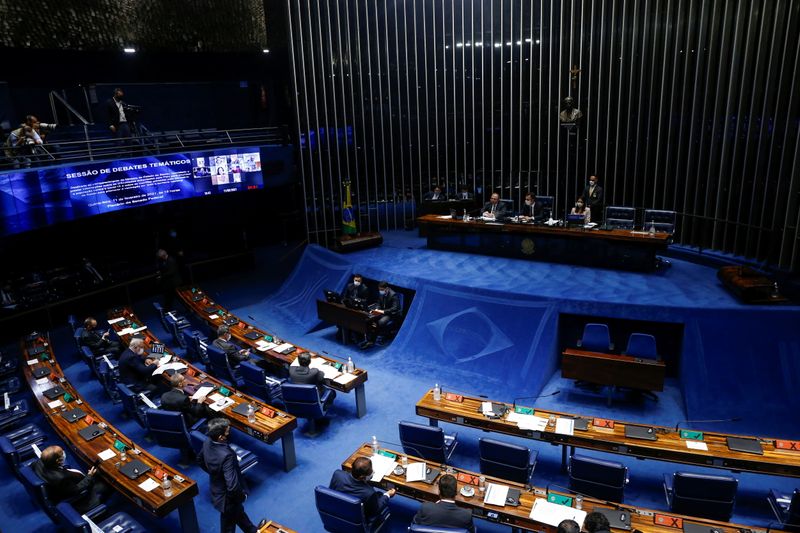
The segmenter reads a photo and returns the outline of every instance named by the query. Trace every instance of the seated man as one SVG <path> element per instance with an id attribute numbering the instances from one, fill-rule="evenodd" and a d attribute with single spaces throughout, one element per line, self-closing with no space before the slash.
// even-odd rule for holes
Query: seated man
<path id="1" fill-rule="evenodd" d="M 500 201 L 499 193 L 493 193 L 488 203 L 484 204 L 482 211 L 482 215 L 484 218 L 497 219 L 505 218 L 508 209 L 506 204 Z"/>
<path id="2" fill-rule="evenodd" d="M 378 300 L 376 303 L 377 307 L 371 312 L 380 318 L 372 322 L 373 329 L 368 338 L 360 347 L 367 348 L 375 343 L 377 335 L 385 335 L 393 323 L 401 318 L 402 312 L 399 296 L 389 287 L 387 281 L 381 281 L 378 286 L 379 292 Z"/>
<path id="3" fill-rule="evenodd" d="M 413 520 L 415 524 L 466 529 L 474 533 L 472 513 L 469 509 L 458 507 L 455 502 L 457 490 L 457 481 L 454 476 L 447 474 L 441 476 L 438 483 L 440 499 L 436 502 L 424 502 Z"/>
<path id="4" fill-rule="evenodd" d="M 433 190 L 428 192 L 424 197 L 423 200 L 428 201 L 435 201 L 446 200 L 447 198 L 446 194 L 442 191 L 441 187 L 437 185 Z"/>
<path id="5" fill-rule="evenodd" d="M 212 344 L 224 352 L 228 359 L 229 364 L 233 367 L 238 366 L 241 362 L 250 359 L 250 354 L 249 350 L 245 348 L 243 349 L 231 342 L 231 337 L 230 328 L 225 325 L 220 325 L 217 331 L 218 338 L 214 340 Z"/>
<path id="6" fill-rule="evenodd" d="M 353 276 L 352 282 L 347 285 L 342 295 L 343 299 L 352 301 L 357 300 L 366 301 L 369 296 L 369 290 L 363 282 L 363 275 L 356 273 Z"/>
<path id="7" fill-rule="evenodd" d="M 585 516 L 583 527 L 587 533 L 609 533 L 610 529 L 610 524 L 606 516 L 598 512 L 590 512 Z"/>
<path id="8" fill-rule="evenodd" d="M 109 339 L 110 329 L 100 335 L 97 330 L 97 321 L 92 317 L 87 317 L 84 322 L 84 328 L 81 334 L 79 341 L 82 346 L 87 346 L 92 352 L 96 356 L 107 354 L 113 355 L 116 359 L 122 351 L 120 343 Z"/>
<path id="9" fill-rule="evenodd" d="M 364 504 L 364 511 L 366 519 L 371 522 L 381 515 L 387 507 L 389 499 L 395 494 L 396 490 L 392 489 L 386 492 L 380 492 L 368 483 L 373 473 L 371 460 L 366 457 L 359 457 L 354 460 L 350 474 L 340 469 L 334 472 L 330 482 L 330 488 L 337 491 L 356 497 Z"/>
<path id="10" fill-rule="evenodd" d="M 111 489 L 100 480 L 95 480 L 96 467 L 91 467 L 86 475 L 78 470 L 66 467 L 64 463 L 66 457 L 62 448 L 58 446 L 49 446 L 43 450 L 39 459 L 33 463 L 32 467 L 37 476 L 46 482 L 46 487 L 49 498 L 56 504 L 62 501 L 78 496 L 78 498 L 71 503 L 79 513 L 84 513 L 96 507 L 107 499 Z"/>
<path id="11" fill-rule="evenodd" d="M 566 519 L 561 521 L 558 525 L 556 533 L 580 533 L 580 528 L 579 524 L 575 521 L 570 519 Z"/>
<path id="12" fill-rule="evenodd" d="M 468 189 L 466 185 L 460 187 L 459 193 L 457 195 L 457 199 L 462 200 L 469 200 L 473 199 L 473 195 Z"/>
<path id="13" fill-rule="evenodd" d="M 159 388 L 151 381 L 153 372 L 158 368 L 158 364 L 154 358 L 147 357 L 144 347 L 145 345 L 143 339 L 135 338 L 130 341 L 128 348 L 121 355 L 119 361 L 119 366 L 120 380 L 131 388 L 135 392 L 155 393 Z"/>
<path id="14" fill-rule="evenodd" d="M 321 395 L 325 391 L 324 382 L 324 374 L 321 370 L 314 368 L 310 368 L 311 356 L 307 351 L 298 355 L 298 361 L 299 365 L 290 365 L 289 369 L 290 373 L 290 382 L 297 384 L 316 384 Z M 335 391 L 331 390 L 331 393 L 325 403 L 326 408 L 332 403 L 336 396 Z"/>
<path id="15" fill-rule="evenodd" d="M 183 374 L 176 372 L 170 377 L 170 384 L 173 388 L 161 395 L 161 409 L 170 411 L 174 411 L 183 413 L 187 426 L 191 427 L 201 419 L 210 417 L 213 412 L 209 410 L 205 404 L 196 400 L 192 400 L 189 395 L 184 392 L 185 378 Z"/>
<path id="16" fill-rule="evenodd" d="M 530 221 L 528 220 L 539 221 L 545 220 L 544 219 L 543 207 L 541 203 L 536 201 L 536 196 L 532 193 L 527 193 L 525 197 L 525 202 L 520 212 L 520 219 L 524 221 Z"/>

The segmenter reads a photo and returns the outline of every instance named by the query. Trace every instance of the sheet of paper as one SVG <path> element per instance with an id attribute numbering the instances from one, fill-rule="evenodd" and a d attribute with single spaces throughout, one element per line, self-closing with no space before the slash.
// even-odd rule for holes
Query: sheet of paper
<path id="1" fill-rule="evenodd" d="M 32 448 L 37 458 L 40 458 L 41 456 L 41 451 L 35 442 L 32 444 Z"/>
<path id="2" fill-rule="evenodd" d="M 259 351 L 264 352 L 270 350 L 271 350 L 277 347 L 277 344 L 268 342 L 264 342 L 263 344 L 257 344 L 256 349 Z"/>
<path id="3" fill-rule="evenodd" d="M 110 360 L 107 355 L 103 355 L 102 357 L 110 369 L 114 369 L 115 367 Z"/>
<path id="4" fill-rule="evenodd" d="M 569 519 L 577 522 L 581 527 L 586 516 L 586 511 L 575 509 L 567 506 L 549 502 L 545 499 L 538 497 L 535 501 L 529 516 L 534 520 L 554 527 L 557 527 L 561 521 Z"/>
<path id="5" fill-rule="evenodd" d="M 341 375 L 342 373 L 332 366 L 328 365 L 322 365 L 317 368 L 322 371 L 326 379 L 334 379 Z"/>
<path id="6" fill-rule="evenodd" d="M 35 381 L 37 385 L 43 385 L 49 383 L 49 378 L 47 377 L 42 378 L 38 379 Z"/>
<path id="7" fill-rule="evenodd" d="M 64 404 L 59 400 L 55 400 L 51 402 L 48 402 L 48 407 L 51 407 L 49 408 L 54 409 L 59 407 Z"/>
<path id="8" fill-rule="evenodd" d="M 215 320 L 215 319 L 219 318 L 219 315 L 215 314 L 211 314 L 210 316 L 209 314 L 209 319 Z"/>
<path id="9" fill-rule="evenodd" d="M 491 483 L 487 483 L 484 503 L 492 505 L 505 506 L 509 488 L 508 486 L 495 484 Z"/>
<path id="10" fill-rule="evenodd" d="M 353 374 L 343 374 L 333 379 L 333 381 L 342 385 L 345 385 L 354 380 L 358 377 L 357 376 Z"/>
<path id="11" fill-rule="evenodd" d="M 490 401 L 485 401 L 481 403 L 481 406 L 482 414 L 487 415 L 493 415 L 494 413 L 492 407 L 492 402 Z"/>
<path id="12" fill-rule="evenodd" d="M 209 399 L 215 402 L 225 399 L 225 396 L 222 395 L 218 393 L 215 393 L 211 395 L 210 394 Z"/>
<path id="13" fill-rule="evenodd" d="M 192 395 L 191 400 L 202 400 L 213 390 L 213 386 L 202 386 Z"/>
<path id="14" fill-rule="evenodd" d="M 148 478 L 138 486 L 144 491 L 149 492 L 158 487 L 159 483 L 155 481 L 155 480 L 151 478 Z"/>
<path id="15" fill-rule="evenodd" d="M 90 529 L 90 533 L 104 533 L 104 531 L 91 520 L 88 516 L 84 514 L 85 515 L 81 515 L 81 518 L 85 520 L 89 526 Z"/>
<path id="16" fill-rule="evenodd" d="M 140 393 L 139 396 L 143 403 L 148 407 L 152 409 L 156 409 L 158 408 L 144 393 Z"/>
<path id="17" fill-rule="evenodd" d="M 426 472 L 427 466 L 425 462 L 421 463 L 411 463 L 407 465 L 406 472 L 406 482 L 422 481 L 426 479 Z"/>
<path id="18" fill-rule="evenodd" d="M 31 359 L 26 361 L 29 366 L 32 366 L 38 363 L 39 362 L 38 359 Z"/>
<path id="19" fill-rule="evenodd" d="M 373 470 L 373 475 L 371 480 L 377 482 L 381 481 L 384 477 L 394 470 L 398 463 L 391 458 L 381 455 L 374 455 L 369 459 L 371 459 Z"/>
<path id="20" fill-rule="evenodd" d="M 281 352 L 294 346 L 290 343 L 283 343 L 273 349 L 278 352 Z"/>
<path id="21" fill-rule="evenodd" d="M 574 419 L 570 418 L 558 418 L 556 421 L 555 430 L 554 428 L 555 433 L 567 435 L 573 435 L 574 429 Z"/>
<path id="22" fill-rule="evenodd" d="M 221 411 L 235 403 L 233 399 L 229 398 L 222 397 L 222 400 L 217 400 L 212 403 L 208 407 L 217 412 Z"/>
<path id="23" fill-rule="evenodd" d="M 181 362 L 175 362 L 173 363 L 169 363 L 160 365 L 153 373 L 153 375 L 159 375 L 168 370 L 179 370 L 184 369 L 189 367 Z"/>
<path id="24" fill-rule="evenodd" d="M 436 218 L 441 219 L 450 219 L 452 218 L 451 215 L 441 215 L 436 217 Z"/>
<path id="25" fill-rule="evenodd" d="M 548 422 L 547 418 L 534 415 L 517 415 L 517 424 L 519 428 L 524 430 L 541 431 L 545 430 Z"/>
<path id="26" fill-rule="evenodd" d="M 134 329 L 131 330 L 131 333 L 137 333 L 143 331 L 147 329 L 147 325 Z"/>
<path id="27" fill-rule="evenodd" d="M 133 332 L 133 328 L 129 327 L 127 327 L 118 331 L 117 334 L 119 336 L 127 335 Z"/>
<path id="28" fill-rule="evenodd" d="M 112 325 L 122 321 L 126 319 L 125 318 L 124 316 L 122 317 L 120 317 L 108 320 L 107 323 L 110 325 Z"/>
<path id="29" fill-rule="evenodd" d="M 158 359 L 158 363 L 159 365 L 163 365 L 169 363 L 172 359 L 172 355 L 170 354 L 165 354 Z"/>
<path id="30" fill-rule="evenodd" d="M 708 451 L 708 447 L 706 443 L 701 441 L 690 440 L 686 440 L 685 442 L 688 449 L 699 450 L 704 451 Z"/>
<path id="31" fill-rule="evenodd" d="M 101 460 L 105 461 L 112 458 L 116 457 L 116 453 L 112 450 L 110 449 L 106 449 L 98 454 L 98 456 Z"/>

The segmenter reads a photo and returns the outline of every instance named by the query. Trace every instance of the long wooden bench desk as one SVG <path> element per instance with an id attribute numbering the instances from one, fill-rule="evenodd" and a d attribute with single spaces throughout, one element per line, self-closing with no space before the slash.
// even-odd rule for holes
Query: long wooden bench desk
<path id="1" fill-rule="evenodd" d="M 573 498 L 570 492 L 529 486 L 485 475 L 487 491 L 489 484 L 503 485 L 519 491 L 519 506 L 486 504 L 478 487 L 474 487 L 474 495 L 466 498 L 460 491 L 466 484 L 458 481 L 459 491 L 455 499 L 457 505 L 471 510 L 474 517 L 532 531 L 555 533 L 557 525 L 549 525 L 531 517 L 532 510 L 537 500 L 546 500 L 551 496 Z M 696 524 L 727 533 L 741 533 L 746 530 L 755 533 L 766 533 L 767 529 L 721 522 L 660 511 L 639 508 L 626 504 L 617 505 L 584 496 L 581 510 L 588 513 L 605 509 L 616 509 L 629 514 L 631 529 L 646 533 L 674 533 L 689 524 Z M 396 476 L 393 472 L 372 484 L 387 490 L 395 488 L 399 494 L 418 501 L 437 501 L 439 497 L 437 484 L 438 474 L 430 484 L 422 481 L 408 482 L 404 473 Z M 349 471 L 358 456 L 372 457 L 373 451 L 369 444 L 364 444 L 342 463 L 342 470 Z M 453 467 L 452 475 L 457 476 L 461 472 L 474 479 L 482 474 Z M 445 470 L 445 466 L 427 462 L 429 469 L 434 470 Z M 396 455 L 398 459 L 404 454 L 398 451 L 382 449 L 383 452 Z M 409 464 L 427 461 L 407 455 Z M 680 524 L 677 529 L 664 524 Z M 568 505 L 575 506 L 574 499 Z"/>
<path id="2" fill-rule="evenodd" d="M 222 386 L 230 391 L 229 397 L 234 403 L 218 412 L 229 419 L 233 428 L 271 445 L 280 438 L 282 446 L 284 468 L 288 473 L 296 464 L 296 457 L 293 431 L 297 428 L 296 418 L 289 414 L 241 392 L 211 376 L 175 354 L 165 346 L 164 353 L 172 356 L 171 362 L 179 362 L 187 365 L 186 385 L 195 388 L 201 383 L 213 384 L 218 392 Z M 133 337 L 135 333 L 124 333 L 136 325 L 137 329 L 144 326 L 143 322 L 136 316 L 130 308 L 125 308 L 109 311 L 108 316 L 110 325 L 117 333 L 123 344 L 127 345 Z M 250 422 L 246 414 L 241 414 L 234 411 L 239 405 L 254 404 L 256 412 L 256 422 Z M 148 348 L 154 344 L 164 344 L 147 328 L 135 334 L 142 337 Z M 204 402 L 210 406 L 215 402 L 207 396 Z M 166 373 L 162 373 L 163 378 L 167 384 L 169 377 Z"/>
<path id="3" fill-rule="evenodd" d="M 223 325 L 229 325 L 231 335 L 240 344 L 247 347 L 267 365 L 285 372 L 300 353 L 313 351 L 294 345 L 296 350 L 287 354 L 280 353 L 272 349 L 264 349 L 264 342 L 280 344 L 278 336 L 264 331 L 234 315 L 216 302 L 206 293 L 196 287 L 186 287 L 178 290 L 178 295 L 186 307 L 214 330 Z M 365 389 L 364 385 L 368 378 L 367 370 L 356 368 L 352 374 L 343 374 L 333 379 L 326 379 L 326 386 L 343 393 L 355 392 L 357 415 L 361 419 L 367 412 Z M 346 362 L 323 354 L 315 353 L 316 356 L 321 357 L 331 364 L 342 365 Z"/>
<path id="4" fill-rule="evenodd" d="M 44 416 L 62 440 L 85 465 L 92 466 L 97 462 L 98 474 L 113 488 L 136 506 L 161 519 L 174 510 L 178 510 L 183 532 L 190 533 L 198 532 L 199 528 L 193 499 L 198 493 L 197 483 L 138 446 L 108 422 L 88 404 L 66 378 L 55 357 L 52 345 L 48 343 L 46 337 L 24 338 L 21 343 L 23 374 Z M 132 480 L 120 469 L 137 460 L 150 469 Z M 172 482 L 172 496 L 166 497 L 160 485 L 161 479 L 156 479 L 156 472 L 166 473 Z M 91 426 L 95 428 L 83 433 L 105 432 L 87 441 L 80 432 Z M 119 448 L 124 445 L 128 450 L 126 460 L 122 461 Z M 142 487 L 143 482 L 149 485 L 157 484 L 156 488 Z M 101 461 L 100 453 L 109 456 Z"/>
<path id="5" fill-rule="evenodd" d="M 491 402 L 502 406 L 508 411 L 496 419 L 481 414 L 481 405 L 489 399 L 456 394 L 464 401 L 449 400 L 447 391 L 443 391 L 440 401 L 433 400 L 433 391 L 429 390 L 416 405 L 416 414 L 427 418 L 434 427 L 441 421 L 550 443 L 562 446 L 562 462 L 565 467 L 568 449 L 583 448 L 645 459 L 652 459 L 731 470 L 794 477 L 800 477 L 800 444 L 791 441 L 757 438 L 763 453 L 759 454 L 730 450 L 727 438 L 755 439 L 751 437 L 712 432 L 700 432 L 684 428 L 677 431 L 673 427 L 653 426 L 579 416 L 574 414 L 517 406 L 517 410 L 529 410 L 531 414 L 548 419 L 576 419 L 576 424 L 586 424 L 586 430 L 575 429 L 572 435 L 556 433 L 554 423 L 541 430 L 520 428 L 517 422 L 507 419 L 515 411 L 511 403 Z M 630 431 L 642 431 L 650 440 L 626 436 L 626 428 Z M 791 449 L 793 443 L 796 451 Z"/>

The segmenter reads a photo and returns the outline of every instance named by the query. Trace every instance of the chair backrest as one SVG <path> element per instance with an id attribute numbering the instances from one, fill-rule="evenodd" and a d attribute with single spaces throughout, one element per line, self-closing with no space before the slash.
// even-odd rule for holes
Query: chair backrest
<path id="1" fill-rule="evenodd" d="M 676 472 L 673 477 L 672 510 L 677 513 L 728 521 L 733 511 L 738 484 L 738 480 L 731 476 L 708 475 L 682 472 Z"/>
<path id="2" fill-rule="evenodd" d="M 605 324 L 593 323 L 589 323 L 585 325 L 582 338 L 578 344 L 584 350 L 600 352 L 608 352 L 614 348 L 610 340 L 609 327 Z"/>
<path id="3" fill-rule="evenodd" d="M 244 384 L 245 390 L 263 400 L 268 401 L 270 397 L 269 391 L 266 385 L 266 375 L 263 369 L 248 361 L 244 361 L 240 364 L 239 368 Z"/>
<path id="4" fill-rule="evenodd" d="M 421 456 L 422 458 L 441 463 L 446 463 L 446 454 L 444 436 L 444 432 L 441 428 L 405 421 L 399 422 L 399 431 L 400 439 L 406 454 Z"/>
<path id="5" fill-rule="evenodd" d="M 481 473 L 526 484 L 529 480 L 531 464 L 531 452 L 527 447 L 515 444 L 508 443 L 489 438 L 479 438 L 480 468 Z"/>
<path id="6" fill-rule="evenodd" d="M 502 203 L 506 204 L 506 213 L 510 215 L 514 213 L 515 211 L 514 207 L 515 205 L 513 199 L 507 198 L 501 198 L 499 201 Z"/>
<path id="7" fill-rule="evenodd" d="M 648 334 L 636 333 L 632 333 L 629 338 L 628 345 L 625 354 L 636 357 L 650 359 L 658 359 L 658 355 L 656 347 L 656 341 L 654 336 Z"/>
<path id="8" fill-rule="evenodd" d="M 68 502 L 61 502 L 55 506 L 56 520 L 62 527 L 68 531 L 89 533 L 90 529 L 89 524 L 82 518 L 80 513 Z"/>
<path id="9" fill-rule="evenodd" d="M 608 206 L 606 209 L 605 223 L 606 225 L 616 229 L 633 229 L 635 222 L 635 208 L 630 207 L 612 206 Z"/>
<path id="10" fill-rule="evenodd" d="M 789 529 L 795 531 L 800 531 L 800 489 L 795 489 L 792 496 L 787 514 L 786 522 L 784 525 L 784 529 Z"/>
<path id="11" fill-rule="evenodd" d="M 359 498 L 322 486 L 315 486 L 315 500 L 317 509 L 326 531 L 337 533 L 366 532 L 367 524 L 364 512 L 364 507 Z"/>
<path id="12" fill-rule="evenodd" d="M 676 212 L 672 211 L 651 209 L 646 209 L 644 212 L 644 229 L 649 230 L 651 226 L 654 227 L 656 232 L 674 233 L 676 222 Z"/>
<path id="13" fill-rule="evenodd" d="M 627 467 L 618 462 L 603 460 L 576 454 L 571 457 L 569 474 L 570 482 L 570 488 L 575 491 L 605 500 L 623 503 L 624 489 L 627 482 Z"/>
<path id="14" fill-rule="evenodd" d="M 167 411 L 148 408 L 146 414 L 150 433 L 155 439 L 158 444 L 162 446 L 181 449 L 191 449 L 193 448 L 189 433 L 182 413 L 174 411 Z"/>
<path id="15" fill-rule="evenodd" d="M 281 384 L 281 389 L 286 410 L 291 414 L 297 417 L 314 419 L 323 417 L 325 413 L 323 406 L 320 399 L 319 391 L 316 385 L 310 384 L 294 384 L 286 382 Z"/>
<path id="16" fill-rule="evenodd" d="M 155 301 L 154 300 L 153 305 L 154 309 L 156 310 L 159 316 L 159 318 L 166 330 L 167 329 L 168 329 L 167 323 L 165 317 L 165 311 L 163 307 L 159 302 Z"/>
<path id="17" fill-rule="evenodd" d="M 4 436 L 0 438 L 0 450 L 8 465 L 9 469 L 13 472 L 18 473 L 20 462 L 19 452 L 10 440 Z"/>
<path id="18" fill-rule="evenodd" d="M 215 377 L 226 380 L 233 384 L 236 384 L 237 380 L 230 365 L 226 354 L 219 348 L 211 343 L 207 347 L 207 353 L 210 365 Z"/>
<path id="19" fill-rule="evenodd" d="M 440 526 L 435 526 L 415 524 L 411 524 L 408 528 L 408 533 L 470 533 L 467 529 L 460 528 L 456 528 Z"/>
<path id="20" fill-rule="evenodd" d="M 80 340 L 82 335 L 84 331 L 84 327 L 78 327 L 74 329 L 73 333 L 73 337 L 76 344 L 77 350 L 81 350 L 82 345 Z"/>
<path id="21" fill-rule="evenodd" d="M 554 196 L 540 196 L 536 195 L 536 201 L 541 204 L 542 208 L 542 215 L 547 218 L 551 217 L 553 214 L 554 200 Z"/>
<path id="22" fill-rule="evenodd" d="M 198 330 L 194 330 L 190 328 L 184 328 L 181 332 L 188 355 L 192 358 L 201 360 L 202 358 L 200 351 L 200 342 L 201 338 L 204 338 Z"/>
<path id="23" fill-rule="evenodd" d="M 118 382 L 116 386 L 119 393 L 124 412 L 130 417 L 137 421 L 142 427 L 146 427 L 146 419 L 139 408 L 139 400 L 137 396 L 127 385 Z"/>
<path id="24" fill-rule="evenodd" d="M 37 475 L 31 466 L 22 465 L 19 470 L 20 478 L 26 490 L 31 498 L 38 503 L 51 519 L 55 520 L 56 516 L 55 507 L 49 498 L 46 486 L 46 482 Z"/>

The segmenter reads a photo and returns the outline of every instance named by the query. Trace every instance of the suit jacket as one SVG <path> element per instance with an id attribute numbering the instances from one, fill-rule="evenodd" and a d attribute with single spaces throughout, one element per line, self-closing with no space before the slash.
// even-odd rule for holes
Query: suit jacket
<path id="1" fill-rule="evenodd" d="M 343 298 L 348 299 L 356 299 L 367 300 L 369 296 L 369 290 L 363 282 L 357 288 L 352 282 L 347 285 L 343 294 Z"/>
<path id="2" fill-rule="evenodd" d="M 81 345 L 89 347 L 92 352 L 96 355 L 101 355 L 111 342 L 101 336 L 95 329 L 91 331 L 84 329 L 82 332 L 79 340 Z"/>
<path id="3" fill-rule="evenodd" d="M 402 313 L 399 296 L 390 288 L 387 288 L 387 293 L 383 296 L 378 295 L 378 309 L 383 310 L 385 315 L 391 318 L 398 318 Z"/>
<path id="4" fill-rule="evenodd" d="M 496 208 L 495 213 L 495 218 L 500 218 L 506 215 L 508 210 L 507 204 L 501 201 L 499 201 Z M 492 206 L 491 202 L 486 202 L 481 210 L 481 214 L 485 212 L 491 212 Z"/>
<path id="5" fill-rule="evenodd" d="M 163 290 L 172 290 L 182 285 L 182 280 L 178 264 L 172 256 L 168 256 L 166 260 L 164 261 L 159 260 L 158 271 L 160 278 L 159 284 Z"/>
<path id="6" fill-rule="evenodd" d="M 388 504 L 388 497 L 364 481 L 358 480 L 349 473 L 342 470 L 336 470 L 332 476 L 329 487 L 334 490 L 356 497 L 364 504 L 366 519 L 371 520 L 380 515 Z"/>
<path id="7" fill-rule="evenodd" d="M 249 358 L 247 354 L 241 354 L 239 351 L 241 348 L 235 344 L 221 338 L 217 338 L 211 343 L 221 350 L 227 355 L 229 363 L 234 366 Z"/>
<path id="8" fill-rule="evenodd" d="M 300 366 L 289 366 L 290 380 L 291 382 L 297 384 L 316 384 L 321 391 L 324 383 L 324 373 L 319 369 Z"/>
<path id="9" fill-rule="evenodd" d="M 121 381 L 126 384 L 141 388 L 149 384 L 153 373 L 159 366 L 155 363 L 149 365 L 145 365 L 145 356 L 140 356 L 127 348 L 121 355 L 119 361 L 119 371 Z"/>
<path id="10" fill-rule="evenodd" d="M 542 204 L 539 202 L 534 202 L 534 204 L 530 206 L 523 204 L 520 213 L 520 215 L 534 218 L 536 220 L 542 220 L 544 217 Z"/>
<path id="11" fill-rule="evenodd" d="M 93 482 L 93 478 L 79 473 L 68 470 L 64 467 L 49 468 L 44 465 L 41 460 L 37 460 L 32 467 L 37 476 L 46 482 L 47 492 L 50 499 L 56 503 L 76 496 L 80 493 L 90 488 Z"/>
<path id="12" fill-rule="evenodd" d="M 424 502 L 412 521 L 417 524 L 424 525 L 462 528 L 474 532 L 474 526 L 471 510 L 458 507 L 455 503 L 447 501 L 440 501 L 435 503 L 431 502 Z"/>
<path id="13" fill-rule="evenodd" d="M 206 414 L 204 405 L 198 402 L 192 402 L 189 396 L 182 390 L 173 388 L 161 395 L 161 409 L 171 411 L 182 412 L 186 420 L 187 426 L 193 426 L 199 419 L 204 418 Z"/>
<path id="14" fill-rule="evenodd" d="M 434 193 L 432 190 L 424 195 L 423 200 L 428 201 L 433 201 L 434 199 Z M 447 200 L 447 196 L 445 192 L 441 192 L 436 200 L 437 201 L 443 200 Z"/>
<path id="15" fill-rule="evenodd" d="M 207 438 L 198 457 L 199 465 L 210 475 L 210 489 L 213 506 L 220 512 L 224 512 L 245 501 L 248 489 L 239 465 L 236 454 L 227 443 L 219 443 Z"/>
<path id="16" fill-rule="evenodd" d="M 104 105 L 107 116 L 107 124 L 110 126 L 119 126 L 120 122 L 119 109 L 116 102 L 112 97 L 106 101 Z M 126 121 L 127 119 L 127 113 L 126 115 Z"/>
<path id="17" fill-rule="evenodd" d="M 598 214 L 602 212 L 602 207 L 604 204 L 604 194 L 602 186 L 596 185 L 591 194 L 590 193 L 588 184 L 583 191 L 582 196 L 586 202 L 586 206 L 590 208 Z"/>

